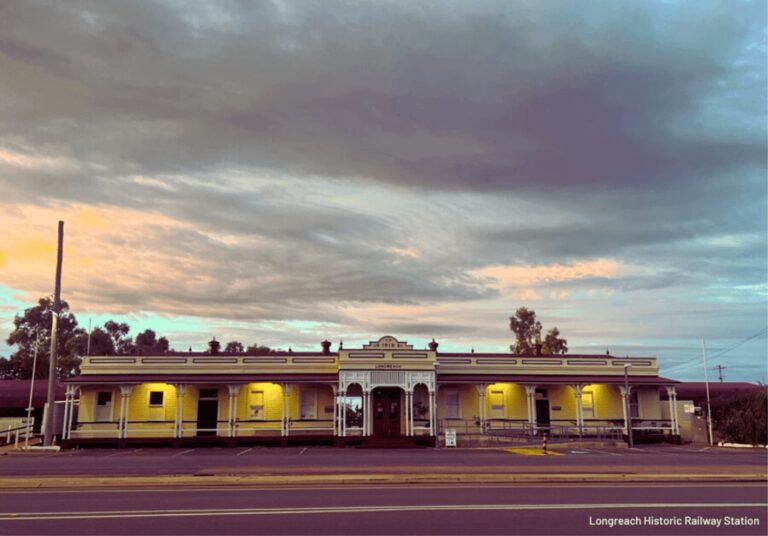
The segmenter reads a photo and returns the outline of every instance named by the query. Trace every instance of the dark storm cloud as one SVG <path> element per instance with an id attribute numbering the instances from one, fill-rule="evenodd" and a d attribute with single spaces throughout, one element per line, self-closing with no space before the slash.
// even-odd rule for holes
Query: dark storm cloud
<path id="1" fill-rule="evenodd" d="M 698 125 L 698 108 L 704 101 L 732 108 L 763 96 L 756 84 L 744 88 L 745 62 L 757 63 L 761 56 L 749 48 L 762 44 L 763 5 L 741 2 L 736 14 L 726 4 L 591 3 L 587 5 L 543 2 L 529 5 L 498 3 L 461 4 L 452 10 L 393 4 L 263 3 L 254 6 L 232 3 L 191 5 L 179 10 L 170 5 L 111 3 L 4 4 L 0 44 L 5 93 L 13 92 L 12 104 L 4 109 L 2 124 L 18 146 L 50 145 L 115 166 L 151 173 L 214 169 L 222 165 L 247 165 L 289 172 L 367 178 L 425 188 L 487 190 L 552 188 L 577 184 L 646 185 L 678 180 L 694 183 L 698 175 L 763 163 L 763 137 L 703 130 Z"/>

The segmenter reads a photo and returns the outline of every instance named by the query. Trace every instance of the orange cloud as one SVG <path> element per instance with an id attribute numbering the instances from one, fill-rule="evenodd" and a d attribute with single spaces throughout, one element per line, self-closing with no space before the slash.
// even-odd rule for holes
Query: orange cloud
<path id="1" fill-rule="evenodd" d="M 512 288 L 541 286 L 551 282 L 562 282 L 594 277 L 605 278 L 612 278 L 617 276 L 622 268 L 622 264 L 615 260 L 602 258 L 590 261 L 583 261 L 570 264 L 534 265 L 494 265 L 471 271 L 470 275 L 480 278 L 492 280 L 492 286 L 499 288 Z"/>

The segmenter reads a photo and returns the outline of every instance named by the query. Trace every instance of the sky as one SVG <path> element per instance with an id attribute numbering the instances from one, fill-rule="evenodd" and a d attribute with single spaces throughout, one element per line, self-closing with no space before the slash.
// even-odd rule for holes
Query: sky
<path id="1" fill-rule="evenodd" d="M 702 340 L 706 340 L 710 366 L 724 365 L 726 381 L 767 381 L 768 315 L 766 146 L 766 5 L 759 1 L 406 1 L 38 2 L 0 1 L 0 333 L 6 338 L 16 314 L 53 292 L 57 220 L 65 220 L 63 295 L 83 327 L 114 319 L 167 336 L 174 348 L 202 350 L 210 337 L 298 350 L 318 350 L 324 338 L 351 348 L 389 333 L 420 348 L 434 337 L 444 351 L 507 351 L 512 340 L 508 318 L 521 305 L 535 310 L 545 329 L 558 326 L 572 353 L 658 356 L 662 375 L 683 380 L 703 379 Z M 0 356 L 14 352 L 2 342 Z"/>

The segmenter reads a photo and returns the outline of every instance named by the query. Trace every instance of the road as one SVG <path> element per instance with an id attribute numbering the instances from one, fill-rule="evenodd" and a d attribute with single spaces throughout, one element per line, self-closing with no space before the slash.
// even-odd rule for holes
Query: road
<path id="1" fill-rule="evenodd" d="M 618 484 L 539 484 L 492 486 L 361 486 L 294 488 L 248 488 L 244 487 L 43 491 L 0 491 L 0 534 L 463 534 L 766 534 L 768 492 L 764 483 Z M 700 517 L 722 523 L 719 527 L 692 523 Z M 639 523 L 635 526 L 608 526 L 618 518 Z M 724 526 L 728 519 L 752 523 L 739 526 Z M 672 523 L 679 519 L 681 526 L 656 526 L 650 522 Z"/>
<path id="2" fill-rule="evenodd" d="M 687 466 L 699 468 L 753 467 L 764 472 L 768 461 L 766 449 L 726 449 L 684 446 L 644 446 L 637 449 L 603 448 L 566 448 L 560 450 L 561 456 L 523 456 L 496 449 L 480 450 L 417 449 L 387 450 L 342 449 L 330 447 L 265 448 L 131 449 L 92 449 L 33 454 L 10 454 L 0 457 L 0 476 L 67 475 L 97 474 L 102 475 L 165 475 L 194 474 L 224 468 L 228 470 L 289 467 L 302 468 L 328 467 L 343 470 L 351 468 L 378 470 L 394 467 L 412 467 L 439 466 L 465 470 L 486 466 L 557 471 L 578 465 L 596 467 L 606 471 L 637 467 L 655 466 L 672 470 Z"/>

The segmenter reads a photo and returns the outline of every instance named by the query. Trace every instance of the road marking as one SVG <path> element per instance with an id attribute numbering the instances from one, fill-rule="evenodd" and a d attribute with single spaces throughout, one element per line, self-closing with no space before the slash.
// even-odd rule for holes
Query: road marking
<path id="1" fill-rule="evenodd" d="M 252 448 L 248 448 L 236 454 L 236 456 L 239 456 L 244 454 L 254 449 Z"/>
<path id="2" fill-rule="evenodd" d="M 301 455 L 309 448 L 307 447 L 303 448 L 299 453 L 299 455 Z"/>
<path id="3" fill-rule="evenodd" d="M 0 515 L 0 521 L 76 520 L 87 519 L 178 517 L 285 515 L 347 513 L 351 514 L 393 512 L 454 511 L 515 511 L 536 510 L 633 509 L 644 508 L 648 509 L 713 508 L 762 508 L 767 505 L 762 503 L 601 503 L 586 503 L 582 504 L 481 504 L 459 505 L 454 504 L 370 506 L 272 508 L 214 509 L 146 510 L 73 512 L 10 513 Z"/>
<path id="4" fill-rule="evenodd" d="M 132 451 L 125 451 L 121 450 L 115 453 L 104 456 L 104 458 L 108 458 L 116 456 L 123 454 L 131 454 L 143 450 L 141 449 L 136 449 Z"/>
<path id="5" fill-rule="evenodd" d="M 564 454 L 558 452 L 550 451 L 546 451 L 542 448 L 536 447 L 517 447 L 513 448 L 507 448 L 503 450 L 510 453 L 527 456 L 561 456 Z"/>
<path id="6" fill-rule="evenodd" d="M 711 448 L 708 446 L 698 450 L 699 452 L 703 452 L 708 450 Z"/>
<path id="7" fill-rule="evenodd" d="M 584 488 L 615 488 L 620 489 L 635 488 L 689 488 L 693 489 L 708 488 L 756 488 L 765 489 L 765 483 L 757 482 L 741 482 L 729 483 L 707 482 L 685 483 L 686 482 L 652 483 L 635 482 L 622 484 L 616 483 L 584 482 L 575 483 L 563 483 L 498 484 L 490 483 L 481 485 L 463 484 L 451 484 L 451 489 L 513 489 L 517 491 L 523 489 L 575 487 Z M 0 490 L 0 495 L 63 494 L 144 493 L 148 492 L 179 493 L 239 492 L 258 491 L 280 492 L 305 491 L 310 487 L 256 485 L 244 486 L 235 485 L 226 487 L 221 486 L 191 487 L 142 487 L 95 489 L 54 489 Z M 389 485 L 379 484 L 375 486 L 351 483 L 346 485 L 311 486 L 312 490 L 375 490 L 446 489 L 445 485 L 433 484 Z"/>
<path id="8" fill-rule="evenodd" d="M 622 454 L 609 451 L 605 451 L 596 449 L 585 449 L 583 450 L 587 450 L 592 453 L 596 453 L 609 455 L 614 456 L 622 456 Z"/>
<path id="9" fill-rule="evenodd" d="M 180 456 L 187 453 L 192 452 L 196 449 L 188 449 L 171 455 L 171 457 L 175 457 Z"/>

